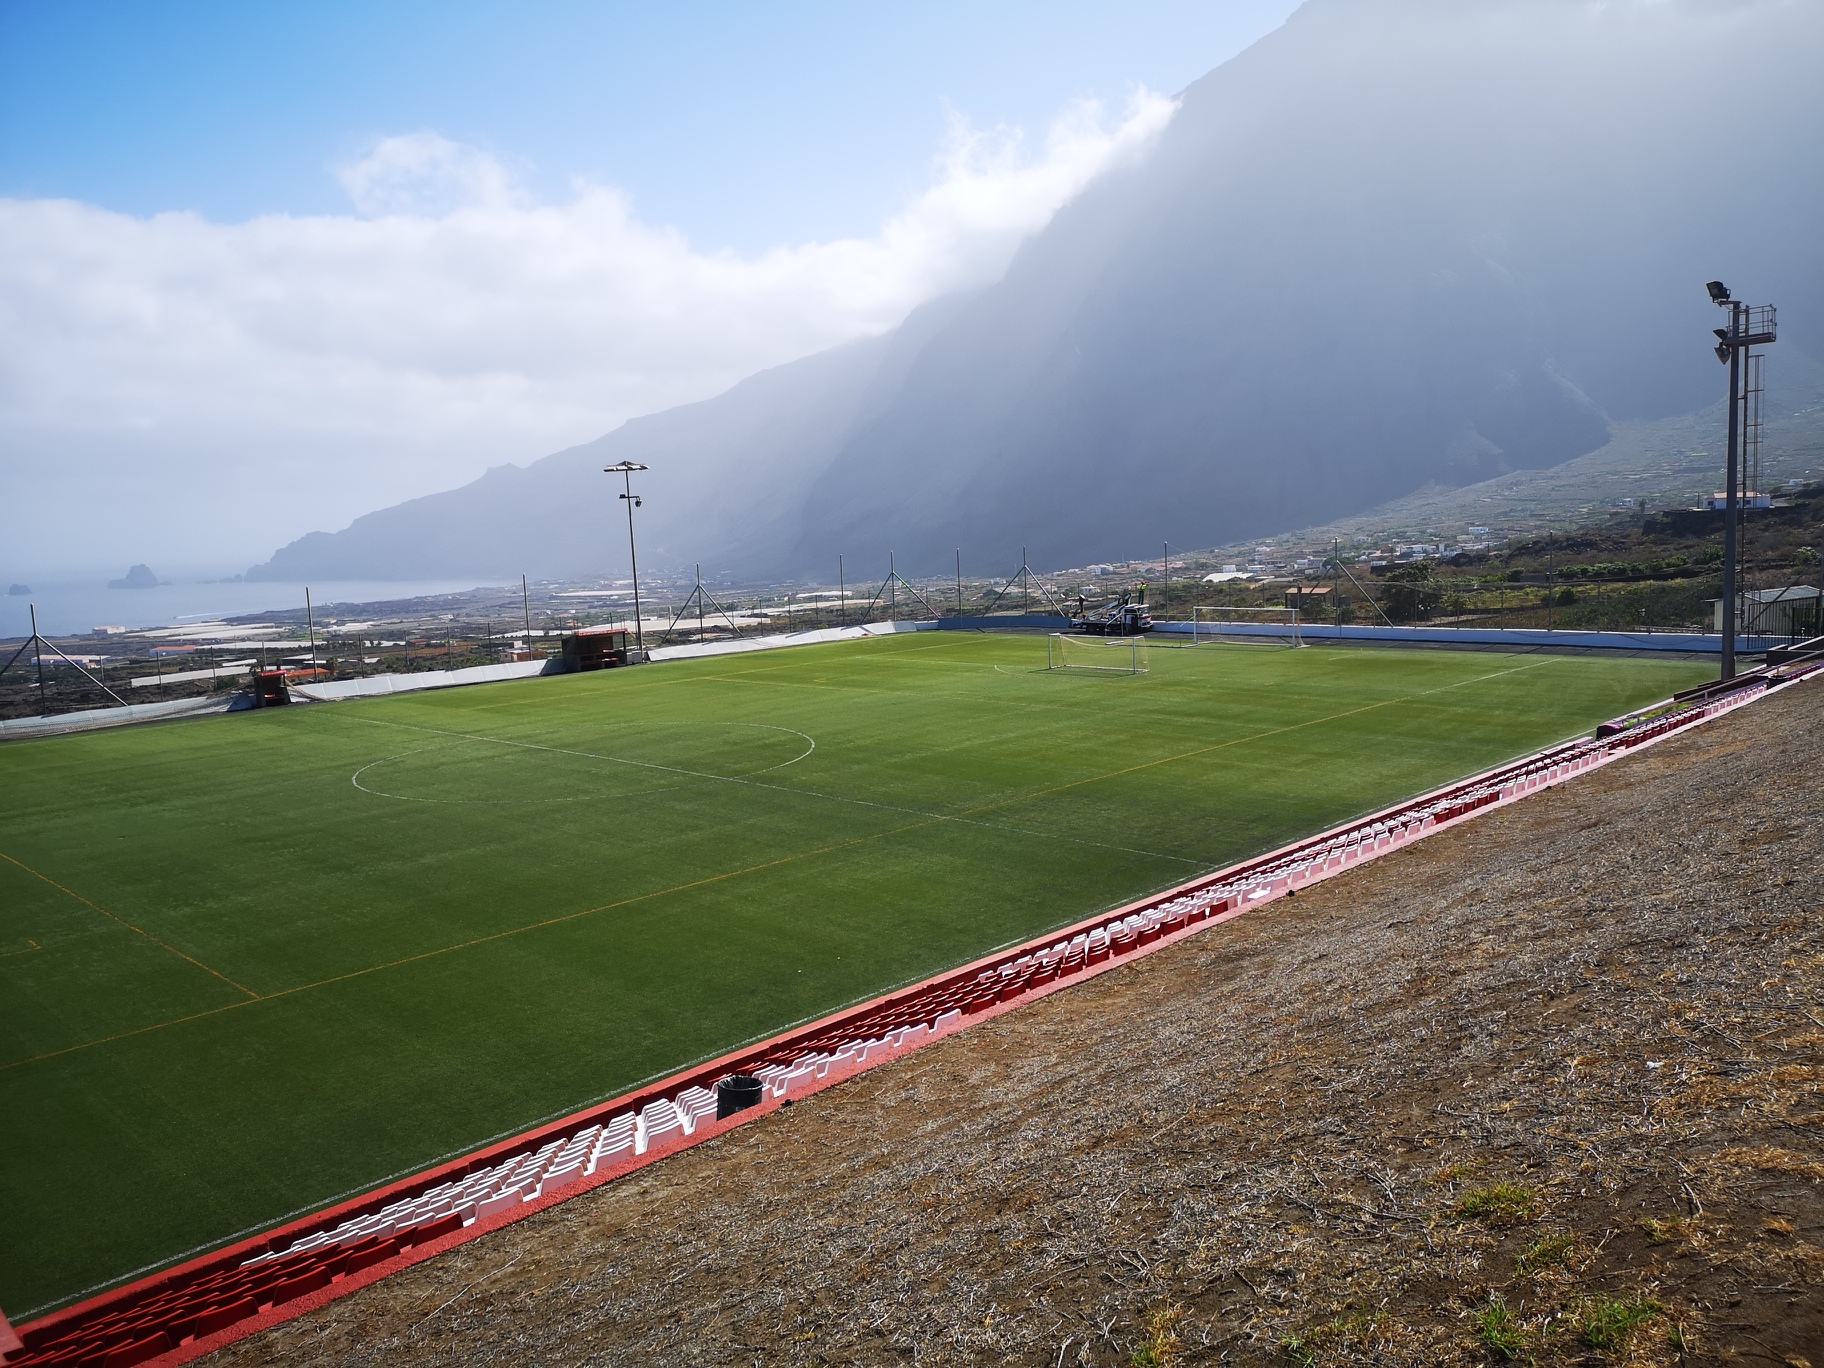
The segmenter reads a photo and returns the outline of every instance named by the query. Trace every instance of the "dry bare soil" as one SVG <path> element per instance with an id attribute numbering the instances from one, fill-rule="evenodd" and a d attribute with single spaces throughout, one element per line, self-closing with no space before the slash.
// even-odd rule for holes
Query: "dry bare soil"
<path id="1" fill-rule="evenodd" d="M 1812 683 L 975 1029 L 223 1351 L 214 1363 L 1140 1364 L 1811 1363 L 1824 1367 L 1824 709 L 1824 684 Z"/>

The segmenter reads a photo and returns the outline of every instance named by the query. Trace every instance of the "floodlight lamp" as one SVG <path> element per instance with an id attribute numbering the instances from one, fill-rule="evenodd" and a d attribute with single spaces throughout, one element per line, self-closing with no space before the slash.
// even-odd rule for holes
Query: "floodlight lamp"
<path id="1" fill-rule="evenodd" d="M 1713 280 L 1705 284 L 1711 301 L 1719 305 L 1730 303 L 1731 299 L 1730 291 L 1721 281 Z"/>
<path id="2" fill-rule="evenodd" d="M 1725 344 L 1719 343 L 1714 350 L 1720 362 L 1728 364 L 1730 360 L 1730 348 Z"/>

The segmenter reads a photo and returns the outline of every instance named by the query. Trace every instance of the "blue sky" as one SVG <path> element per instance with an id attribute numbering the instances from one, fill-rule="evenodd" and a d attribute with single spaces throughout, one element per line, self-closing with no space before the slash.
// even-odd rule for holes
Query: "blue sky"
<path id="1" fill-rule="evenodd" d="M 540 201 L 563 199 L 575 175 L 625 188 L 642 220 L 678 226 L 698 249 L 760 250 L 776 244 L 865 233 L 925 185 L 951 109 L 985 129 L 1004 124 L 1038 132 L 1074 97 L 1122 98 L 1137 84 L 1170 95 L 1284 20 L 1290 0 L 1127 0 L 1123 3 L 662 4 L 412 2 L 257 4 L 186 0 L 0 0 L 0 195 L 71 198 L 134 214 L 191 208 L 220 223 L 267 212 L 346 213 L 349 201 L 332 172 L 387 136 L 427 129 L 495 154 Z"/>

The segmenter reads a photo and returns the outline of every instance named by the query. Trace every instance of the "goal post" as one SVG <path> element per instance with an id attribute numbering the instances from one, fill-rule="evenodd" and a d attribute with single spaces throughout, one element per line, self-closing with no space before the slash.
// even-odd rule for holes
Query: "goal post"
<path id="1" fill-rule="evenodd" d="M 1199 606 L 1193 609 L 1192 636 L 1193 645 L 1217 644 L 1296 648 L 1302 645 L 1299 610 L 1292 607 L 1213 607 Z"/>
<path id="2" fill-rule="evenodd" d="M 1083 636 L 1054 633 L 1047 635 L 1047 668 L 1122 674 L 1144 674 L 1148 672 L 1148 654 L 1146 640 L 1141 636 L 1118 637 Z"/>

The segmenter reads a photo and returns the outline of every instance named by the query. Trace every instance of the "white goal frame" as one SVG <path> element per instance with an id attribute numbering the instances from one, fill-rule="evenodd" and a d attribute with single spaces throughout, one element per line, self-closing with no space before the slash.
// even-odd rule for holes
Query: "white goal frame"
<path id="1" fill-rule="evenodd" d="M 1144 637 L 1137 635 L 1120 637 L 1051 633 L 1047 635 L 1047 670 L 1077 670 L 1090 672 L 1139 675 L 1148 673 L 1149 668 Z"/>
<path id="2" fill-rule="evenodd" d="M 1259 607 L 1198 606 L 1193 609 L 1192 646 L 1215 644 L 1297 648 L 1303 645 L 1299 610 L 1294 607 L 1269 606 Z M 1255 620 L 1265 623 L 1278 623 L 1290 629 L 1285 632 L 1224 631 L 1228 628 L 1249 625 Z M 1242 615 L 1238 618 L 1205 615 Z"/>

